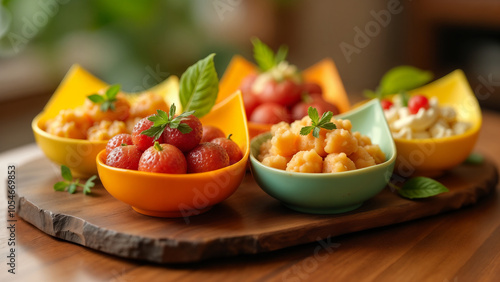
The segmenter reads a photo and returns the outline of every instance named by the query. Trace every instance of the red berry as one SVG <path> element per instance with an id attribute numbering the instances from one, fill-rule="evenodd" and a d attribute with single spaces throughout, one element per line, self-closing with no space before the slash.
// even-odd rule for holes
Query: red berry
<path id="1" fill-rule="evenodd" d="M 243 95 L 248 94 L 252 94 L 252 87 L 257 77 L 257 74 L 253 73 L 248 75 L 242 80 L 242 81 L 240 85 L 240 90 L 241 90 Z"/>
<path id="2" fill-rule="evenodd" d="M 273 103 L 265 103 L 258 106 L 251 115 L 249 120 L 252 122 L 264 124 L 274 124 L 283 121 L 290 122 L 290 115 L 285 107 L 279 104 Z"/>
<path id="3" fill-rule="evenodd" d="M 415 95 L 411 97 L 408 102 L 408 108 L 410 113 L 412 114 L 416 114 L 421 108 L 428 109 L 430 106 L 427 97 L 426 97 L 422 95 Z"/>
<path id="4" fill-rule="evenodd" d="M 312 82 L 304 82 L 302 85 L 302 92 L 304 92 L 310 94 L 322 94 L 323 92 L 321 87 L 319 84 Z"/>
<path id="5" fill-rule="evenodd" d="M 271 80 L 266 83 L 261 93 L 254 93 L 257 97 L 262 103 L 266 103 L 270 102 L 279 104 L 285 106 L 292 105 L 300 101 L 301 97 L 301 87 L 293 81 L 286 78 L 285 80 L 278 82 L 274 80 Z"/>
<path id="6" fill-rule="evenodd" d="M 129 134 L 121 133 L 123 134 L 120 134 L 116 135 L 109 140 L 108 141 L 106 147 L 106 154 L 109 155 L 112 150 L 117 147 L 123 144 L 129 145 L 133 145 L 132 136 Z"/>
<path id="7" fill-rule="evenodd" d="M 171 128 L 168 124 L 162 135 L 163 139 L 165 143 L 170 144 L 176 147 L 184 153 L 189 151 L 199 144 L 203 134 L 203 129 L 202 124 L 198 118 L 193 115 L 191 115 L 182 119 L 180 123 L 188 125 L 192 130 L 188 133 L 183 133 L 177 128 Z"/>
<path id="8" fill-rule="evenodd" d="M 223 137 L 213 139 L 211 142 L 219 145 L 224 148 L 227 153 L 229 157 L 229 165 L 231 165 L 237 162 L 243 158 L 243 156 L 242 152 L 240 148 L 234 141 L 230 139 L 231 135 L 231 133 L 227 138 Z"/>
<path id="9" fill-rule="evenodd" d="M 202 143 L 197 146 L 187 154 L 186 158 L 188 170 L 188 173 L 197 173 L 210 171 L 219 169 L 225 167 L 229 165 L 229 157 L 227 153 L 224 148 L 219 145 L 209 142 L 205 142 L 207 143 Z"/>
<path id="10" fill-rule="evenodd" d="M 251 93 L 243 93 L 243 96 L 242 96 L 245 109 L 245 111 L 247 118 L 248 119 L 251 115 L 257 106 L 258 107 L 260 104 L 260 102 L 255 94 Z"/>
<path id="11" fill-rule="evenodd" d="M 161 173 L 179 174 L 183 174 L 187 172 L 187 167 L 186 160 L 183 154 L 179 149 L 172 145 L 168 144 L 160 144 L 156 141 L 154 145 L 147 149 L 142 155 L 139 162 L 138 169 L 139 171 L 143 171 Z"/>
<path id="12" fill-rule="evenodd" d="M 386 110 L 390 109 L 393 105 L 392 101 L 391 101 L 387 99 L 384 99 L 380 101 L 381 105 L 384 110 Z"/>
<path id="13" fill-rule="evenodd" d="M 310 102 L 301 102 L 295 105 L 291 111 L 293 120 L 299 120 L 308 115 L 308 108 L 311 107 L 316 108 L 320 116 L 327 111 L 331 111 L 335 115 L 339 114 L 340 112 L 336 106 L 324 100 L 321 95 L 317 94 L 312 94 L 314 95 L 309 95 L 310 99 L 309 98 Z"/>
<path id="14" fill-rule="evenodd" d="M 148 120 L 148 116 L 138 121 L 135 125 L 132 132 L 132 139 L 133 143 L 137 146 L 139 150 L 144 151 L 150 147 L 153 146 L 154 142 L 154 138 L 140 133 L 150 128 L 154 124 L 152 121 Z M 159 142 L 163 142 L 163 140 L 158 140 Z"/>
<path id="15" fill-rule="evenodd" d="M 106 160 L 106 164 L 114 167 L 126 169 L 137 170 L 138 168 L 139 161 L 141 157 L 142 153 L 135 145 L 128 145 L 122 146 L 120 145 L 112 150 L 107 156 Z"/>
<path id="16" fill-rule="evenodd" d="M 216 138 L 223 137 L 224 139 L 225 135 L 224 132 L 219 128 L 214 126 L 208 125 L 203 125 L 203 134 L 200 143 L 209 142 Z"/>

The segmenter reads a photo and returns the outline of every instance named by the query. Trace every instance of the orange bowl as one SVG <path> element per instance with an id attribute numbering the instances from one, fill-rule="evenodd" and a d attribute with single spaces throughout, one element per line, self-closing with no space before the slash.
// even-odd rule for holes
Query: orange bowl
<path id="1" fill-rule="evenodd" d="M 330 59 L 326 58 L 303 71 L 303 76 L 306 81 L 318 83 L 323 88 L 323 98 L 327 101 L 337 106 L 342 114 L 350 109 L 350 104 L 348 98 L 334 62 Z M 219 95 L 216 103 L 223 100 L 232 93 L 238 90 L 243 79 L 250 74 L 257 72 L 256 66 L 240 56 L 234 56 L 221 79 L 219 86 Z M 261 124 L 252 122 L 248 122 L 249 133 L 251 138 L 262 133 L 269 131 L 272 125 L 270 124 Z"/>
<path id="2" fill-rule="evenodd" d="M 99 176 L 104 187 L 112 196 L 121 201 L 132 206 L 134 210 L 142 214 L 159 217 L 186 217 L 200 214 L 207 211 L 214 205 L 221 202 L 235 192 L 245 176 L 249 150 L 249 139 L 246 119 L 241 92 L 238 91 L 213 107 L 212 112 L 201 118 L 201 122 L 205 125 L 219 126 L 227 134 L 232 133 L 232 138 L 242 149 L 244 156 L 239 162 L 221 169 L 202 173 L 188 174 L 170 174 L 143 172 L 112 167 L 105 164 L 105 149 L 99 153 L 96 160 Z"/>

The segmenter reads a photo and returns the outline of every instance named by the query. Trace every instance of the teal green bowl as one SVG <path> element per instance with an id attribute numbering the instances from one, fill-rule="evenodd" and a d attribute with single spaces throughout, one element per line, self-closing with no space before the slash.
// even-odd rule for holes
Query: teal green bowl
<path id="1" fill-rule="evenodd" d="M 280 201 L 287 207 L 300 212 L 318 214 L 333 214 L 351 211 L 359 207 L 367 200 L 375 196 L 386 186 L 392 175 L 396 158 L 396 148 L 382 109 L 378 100 L 375 99 L 359 107 L 335 118 L 349 119 L 352 123 L 352 131 L 357 131 L 370 137 L 373 144 L 378 144 L 387 157 L 385 162 L 374 166 L 340 173 L 308 173 L 288 172 L 263 165 L 257 158 L 260 146 L 263 142 L 271 138 L 270 132 L 256 136 L 251 142 L 251 153 L 250 158 L 252 174 L 260 187 L 271 196 Z"/>

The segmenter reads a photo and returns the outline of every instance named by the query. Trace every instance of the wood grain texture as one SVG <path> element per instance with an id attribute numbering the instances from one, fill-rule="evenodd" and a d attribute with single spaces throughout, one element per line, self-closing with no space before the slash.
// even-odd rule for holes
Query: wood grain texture
<path id="1" fill-rule="evenodd" d="M 236 193 L 228 199 L 205 214 L 188 218 L 168 219 L 145 216 L 135 212 L 127 205 L 115 199 L 99 184 L 93 189 L 93 196 L 75 195 L 53 191 L 52 185 L 59 180 L 58 171 L 43 157 L 34 160 L 18 169 L 32 173 L 24 176 L 17 193 L 17 212 L 20 217 L 50 235 L 100 251 L 122 257 L 164 263 L 194 262 L 211 258 L 260 253 L 311 242 L 334 236 L 412 220 L 460 208 L 474 203 L 492 191 L 498 181 L 497 169 L 489 160 L 479 165 L 461 165 L 437 179 L 451 190 L 447 193 L 427 199 L 414 201 L 401 198 L 388 188 L 355 211 L 337 215 L 313 215 L 299 213 L 288 209 L 262 191 L 249 173 Z"/>

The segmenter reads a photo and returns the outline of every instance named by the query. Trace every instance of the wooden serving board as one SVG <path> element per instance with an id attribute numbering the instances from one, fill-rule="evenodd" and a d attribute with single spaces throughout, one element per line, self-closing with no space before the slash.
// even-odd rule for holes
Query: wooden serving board
<path id="1" fill-rule="evenodd" d="M 261 190 L 249 173 L 235 194 L 205 214 L 187 218 L 170 219 L 150 217 L 137 213 L 129 206 L 111 197 L 99 183 L 92 190 L 92 196 L 86 196 L 81 193 L 54 192 L 52 185 L 60 180 L 59 169 L 43 157 L 38 157 L 18 168 L 17 203 L 17 215 L 47 234 L 97 250 L 122 257 L 161 263 L 193 262 L 212 258 L 264 252 L 315 241 L 337 235 L 408 221 L 457 209 L 475 203 L 481 198 L 493 192 L 498 180 L 497 167 L 488 160 L 479 165 L 461 165 L 437 179 L 449 188 L 449 192 L 431 198 L 413 201 L 401 198 L 387 188 L 360 208 L 351 212 L 335 215 L 314 215 L 298 213 L 287 208 Z"/>

